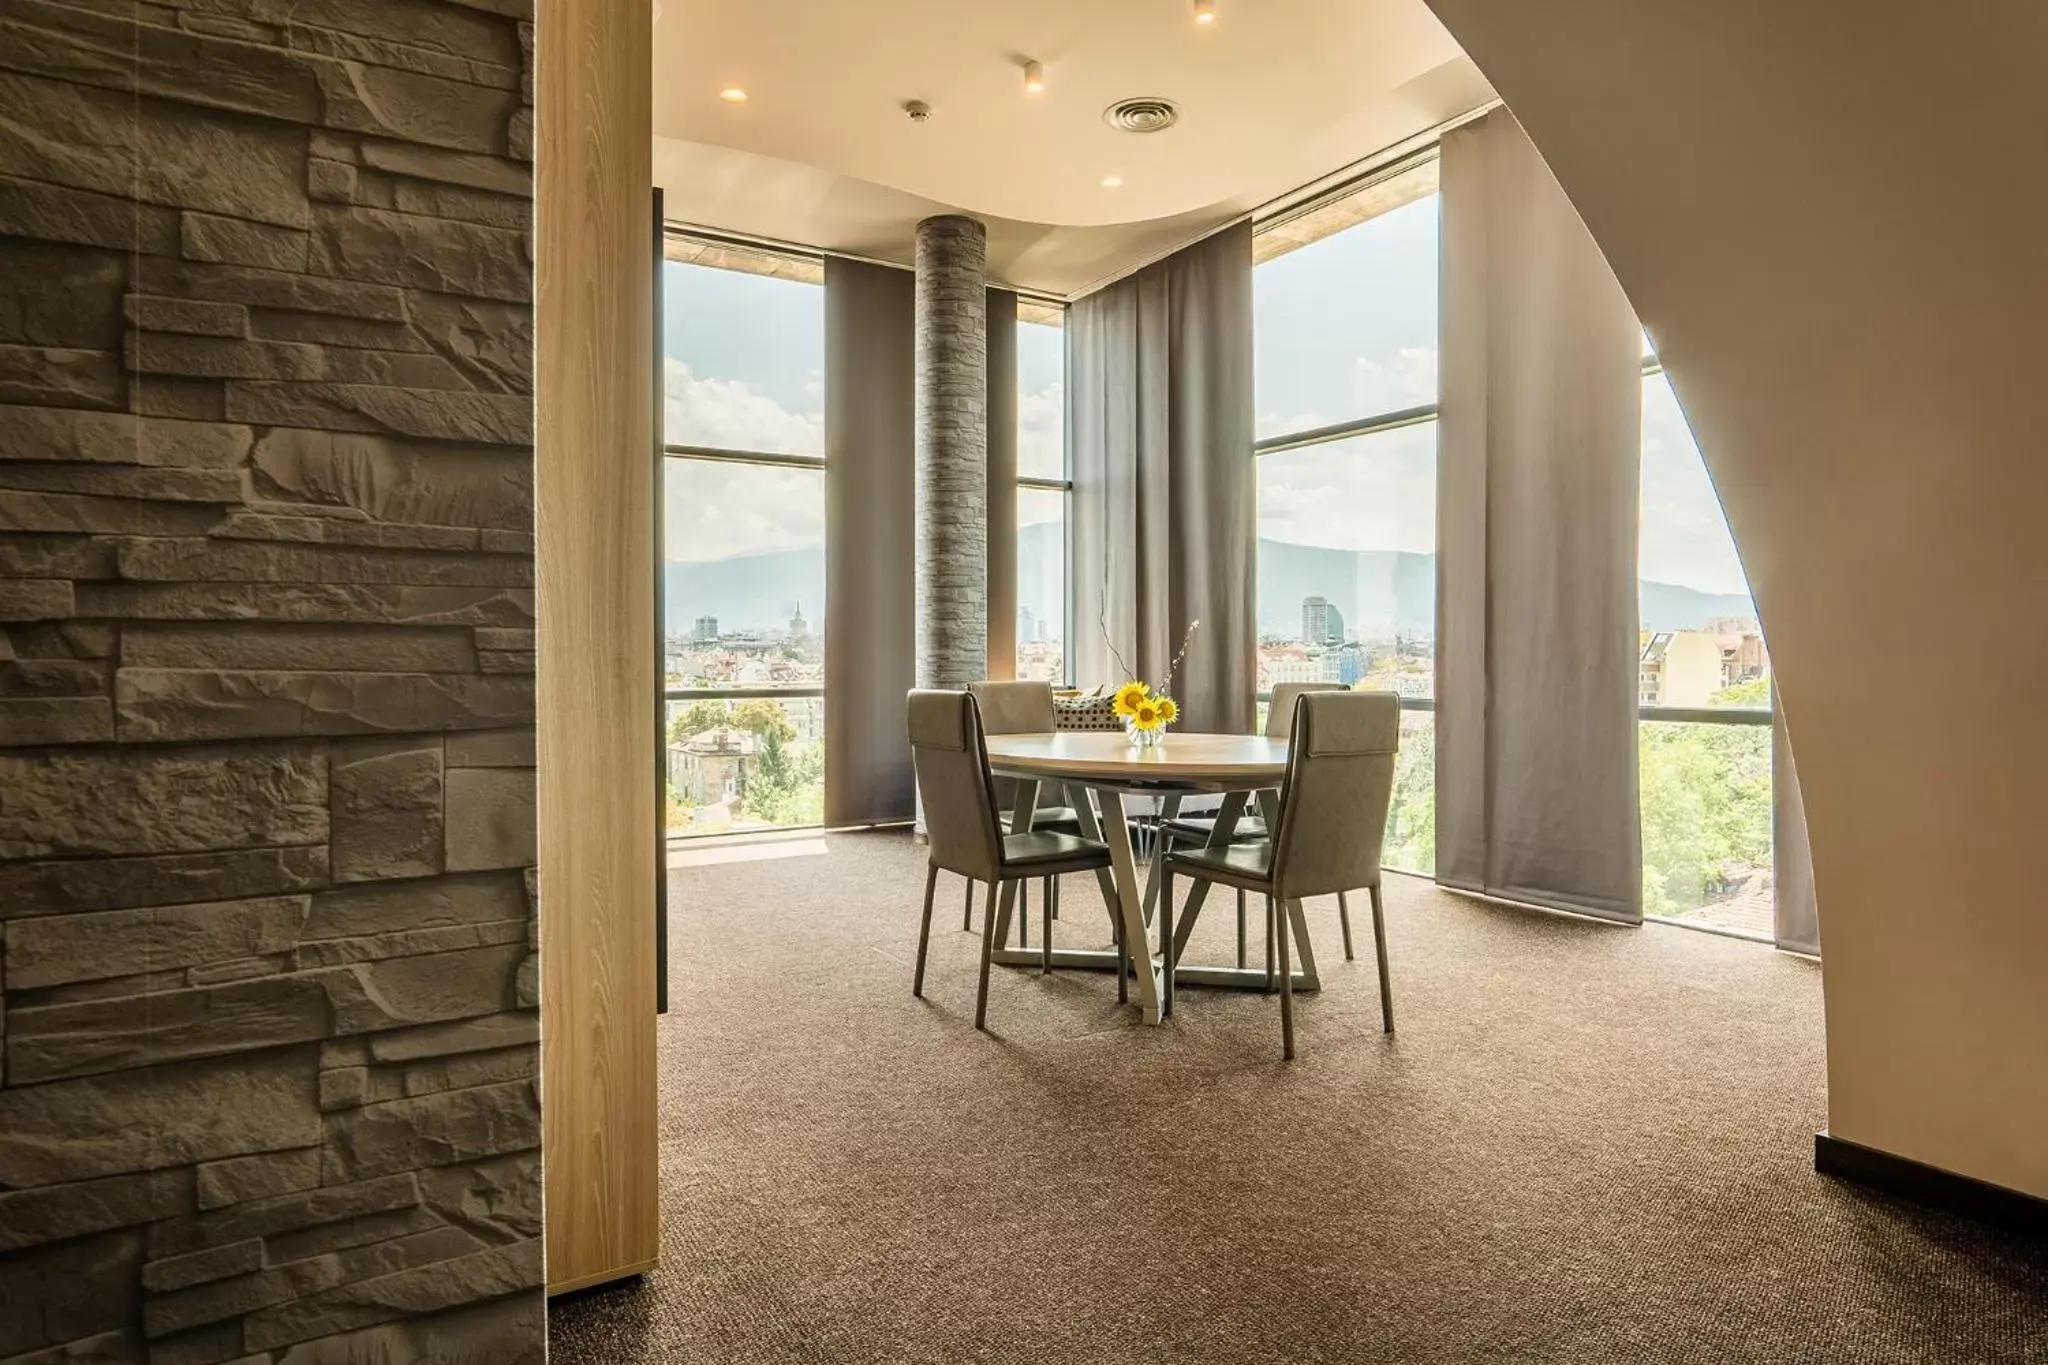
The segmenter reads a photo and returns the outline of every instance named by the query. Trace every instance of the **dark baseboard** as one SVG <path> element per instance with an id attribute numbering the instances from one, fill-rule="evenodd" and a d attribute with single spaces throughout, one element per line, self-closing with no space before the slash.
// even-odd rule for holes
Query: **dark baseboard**
<path id="1" fill-rule="evenodd" d="M 2048 1241 L 2048 1200 L 1924 1164 L 1821 1132 L 1815 1135 L 1815 1171 L 1856 1183 L 1932 1208 Z"/>

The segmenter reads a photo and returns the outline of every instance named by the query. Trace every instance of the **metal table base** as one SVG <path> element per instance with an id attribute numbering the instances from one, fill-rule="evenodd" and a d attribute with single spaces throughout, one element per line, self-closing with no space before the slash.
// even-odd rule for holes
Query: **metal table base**
<path id="1" fill-rule="evenodd" d="M 1140 792 L 1125 784 L 1071 782 L 1066 794 L 1086 837 L 1106 843 L 1112 852 L 1112 867 L 1095 873 L 1115 933 L 1119 909 L 1126 916 L 1125 941 L 1150 942 L 1159 891 L 1159 852 L 1155 852 L 1142 890 L 1139 886 L 1123 798 Z M 1158 1024 L 1171 1009 L 1172 991 L 1182 985 L 1274 992 L 1280 990 L 1279 974 L 1260 968 L 1180 962 L 1169 989 L 1164 979 L 1164 957 L 1156 951 L 1131 954 L 1129 975 L 1137 982 L 1136 1001 L 1145 1023 Z M 1226 792 L 1207 843 L 1211 847 L 1228 846 L 1249 800 L 1258 799 L 1270 829 L 1277 827 L 1277 798 L 1272 790 Z M 1282 902 L 1298 960 L 1290 982 L 1294 991 L 1319 991 L 1320 982 L 1305 914 L 1300 900 Z M 1116 972 L 1120 955 L 1113 949 L 1053 949 L 1051 967 Z M 1185 947 L 1205 903 L 1210 883 L 1194 879 L 1172 930 L 1176 958 Z M 1039 799 L 1039 781 L 1019 776 L 1010 829 L 1022 833 L 1032 828 Z M 990 956 L 995 965 L 1044 969 L 1047 954 L 1040 948 L 997 946 Z M 1000 894 L 993 940 L 998 945 L 1008 945 L 1018 883 L 1005 883 Z M 1170 820 L 1177 810 L 1181 793 L 1168 791 L 1161 815 Z M 1092 789 L 1104 806 L 1100 821 L 1086 795 Z"/>

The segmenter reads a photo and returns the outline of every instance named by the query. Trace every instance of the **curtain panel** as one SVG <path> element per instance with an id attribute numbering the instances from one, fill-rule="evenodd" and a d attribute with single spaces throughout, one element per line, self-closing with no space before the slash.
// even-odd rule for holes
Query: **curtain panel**
<path id="1" fill-rule="evenodd" d="M 905 725 L 905 699 L 915 680 L 913 276 L 907 271 L 827 256 L 825 268 L 826 356 L 826 501 L 825 824 L 835 826 L 910 819 L 914 809 L 914 781 Z"/>
<path id="2" fill-rule="evenodd" d="M 1250 732 L 1256 716 L 1255 506 L 1251 224 L 1245 220 L 1070 305 L 1067 317 L 1067 423 L 1073 463 L 1074 651 L 1080 685 L 1121 681 L 1122 672 L 1161 684 L 1189 623 L 1199 620 L 1199 629 L 1173 686 L 1185 730 Z"/>
<path id="3" fill-rule="evenodd" d="M 1437 677 L 1437 880 L 1446 886 L 1624 921 L 1641 920 L 1641 857 L 1637 802 L 1638 539 L 1641 399 L 1639 326 L 1604 257 L 1523 131 L 1503 110 L 1445 136 L 1442 155 L 1442 284 Z"/>

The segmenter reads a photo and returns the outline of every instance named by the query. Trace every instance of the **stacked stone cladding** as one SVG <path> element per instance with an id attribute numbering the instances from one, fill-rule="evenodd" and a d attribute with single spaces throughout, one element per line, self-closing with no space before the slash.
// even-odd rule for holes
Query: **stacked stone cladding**
<path id="1" fill-rule="evenodd" d="M 534 779 L 531 165 L 532 0 L 0 0 L 0 1361 L 277 1365 L 542 1359 Z"/>
<path id="2" fill-rule="evenodd" d="M 920 222 L 916 242 L 915 365 L 917 680 L 919 687 L 960 687 L 987 675 L 987 455 L 986 230 L 976 219 L 945 215 Z"/>

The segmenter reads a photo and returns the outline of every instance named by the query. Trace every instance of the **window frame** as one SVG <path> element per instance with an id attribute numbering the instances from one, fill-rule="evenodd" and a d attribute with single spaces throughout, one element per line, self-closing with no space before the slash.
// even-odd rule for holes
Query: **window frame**
<path id="1" fill-rule="evenodd" d="M 1296 451 L 1440 421 L 1441 398 L 1431 403 L 1387 410 L 1311 429 L 1255 439 L 1251 448 L 1254 462 L 1263 456 Z M 1321 195 L 1288 212 L 1254 223 L 1254 237 L 1286 226 L 1328 204 L 1393 181 L 1441 159 L 1441 143 L 1433 141 L 1354 181 L 1347 181 L 1333 193 Z M 1427 698 L 1399 697 L 1401 710 L 1435 712 L 1434 696 Z M 1372 220 L 1368 218 L 1345 224 L 1327 235 L 1335 236 Z M 1433 187 L 1425 194 L 1392 207 L 1397 208 L 1442 192 Z M 1258 701 L 1270 702 L 1271 691 L 1257 692 Z M 1298 243 L 1293 249 L 1313 243 Z"/>
<path id="2" fill-rule="evenodd" d="M 1073 544 L 1074 485 L 1071 442 L 1063 414 L 1061 426 L 1061 477 L 1019 474 L 1015 480 L 1016 491 L 1030 490 L 1056 492 L 1062 495 L 1062 593 L 1064 600 L 1061 679 L 1054 686 L 1065 689 L 1073 686 L 1075 659 L 1074 623 L 1076 608 Z M 1020 318 L 1017 327 L 1057 325 L 1061 338 L 1063 392 L 1067 341 L 1067 303 L 1056 299 L 1020 296 L 1020 300 L 1038 306 L 1056 309 L 1060 319 L 1056 325 Z M 1016 526 L 1021 537 L 1021 519 Z M 1018 379 L 1021 399 L 1021 372 Z"/>
<path id="3" fill-rule="evenodd" d="M 663 223 L 661 265 L 678 264 L 812 284 L 822 290 L 822 255 L 735 242 L 670 223 Z M 662 664 L 662 731 L 659 737 L 665 790 L 667 783 L 667 720 L 669 703 L 708 700 L 727 701 L 824 699 L 824 685 L 788 687 L 739 686 L 715 688 L 673 685 L 668 674 L 666 621 L 660 645 Z M 661 449 L 661 503 L 665 506 L 669 460 L 824 471 L 826 456 L 726 448 L 666 441 L 665 434 Z M 820 823 L 762 826 L 757 828 L 675 833 L 662 826 L 666 842 L 819 829 Z M 757 260 L 765 268 L 749 269 L 734 260 Z M 786 263 L 795 273 L 787 273 L 777 263 Z M 819 272 L 818 279 L 809 278 L 812 268 Z"/>

